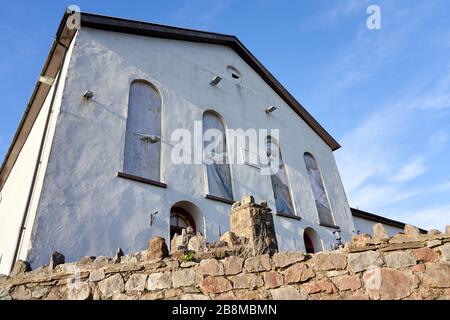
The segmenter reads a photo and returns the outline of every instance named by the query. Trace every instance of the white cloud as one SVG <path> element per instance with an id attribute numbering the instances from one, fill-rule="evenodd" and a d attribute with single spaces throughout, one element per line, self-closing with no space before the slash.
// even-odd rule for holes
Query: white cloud
<path id="1" fill-rule="evenodd" d="M 406 182 L 415 178 L 419 176 L 428 171 L 429 167 L 424 164 L 425 159 L 423 158 L 419 158 L 417 159 L 410 161 L 412 162 L 407 163 L 401 167 L 399 173 L 394 176 L 390 179 L 394 182 Z"/>

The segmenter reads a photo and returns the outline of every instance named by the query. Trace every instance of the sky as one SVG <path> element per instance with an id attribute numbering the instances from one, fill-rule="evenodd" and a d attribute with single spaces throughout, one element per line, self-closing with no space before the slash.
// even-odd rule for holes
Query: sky
<path id="1" fill-rule="evenodd" d="M 317 0 L 313 1 L 249 0 L 110 1 L 29 1 L 17 0 L 0 2 L 0 160 L 4 157 L 36 83 L 65 8 L 70 5 L 78 5 L 81 11 L 235 35 L 342 145 L 335 155 L 350 205 L 354 207 L 425 228 L 444 229 L 446 224 L 450 224 L 450 22 L 450 2 L 446 0 Z M 381 29 L 367 29 L 366 22 L 370 15 L 366 12 L 369 5 L 378 5 L 381 13 Z"/>

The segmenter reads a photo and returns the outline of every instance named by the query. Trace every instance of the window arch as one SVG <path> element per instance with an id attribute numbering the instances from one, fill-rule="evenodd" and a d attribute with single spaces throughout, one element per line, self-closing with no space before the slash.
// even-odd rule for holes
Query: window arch
<path id="1" fill-rule="evenodd" d="M 154 86 L 147 82 L 142 80 L 135 80 L 130 85 L 128 105 L 128 112 L 126 128 L 125 148 L 124 155 L 124 173 L 156 181 L 160 180 L 161 120 L 161 98 Z"/>
<path id="2" fill-rule="evenodd" d="M 266 149 L 268 161 L 268 164 L 270 168 L 270 174 L 273 191 L 275 200 L 276 208 L 277 213 L 281 213 L 294 216 L 295 213 L 289 188 L 288 180 L 287 175 L 282 157 L 280 148 L 271 136 L 266 137 Z"/>
<path id="3" fill-rule="evenodd" d="M 319 218 L 320 223 L 330 225 L 334 225 L 334 223 L 328 198 L 325 189 L 320 171 L 314 157 L 309 153 L 304 153 L 304 159 L 309 179 L 311 188 L 314 196 Z"/>
<path id="4" fill-rule="evenodd" d="M 217 113 L 210 111 L 206 111 L 203 115 L 203 152 L 206 163 L 208 190 L 209 195 L 218 197 L 229 200 L 233 200 L 233 197 L 230 168 L 227 159 L 227 149 L 225 129 L 223 122 Z"/>

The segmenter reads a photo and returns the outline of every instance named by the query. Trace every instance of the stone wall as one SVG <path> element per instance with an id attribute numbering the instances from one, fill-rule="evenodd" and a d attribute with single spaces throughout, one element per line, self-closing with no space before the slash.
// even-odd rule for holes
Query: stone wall
<path id="1" fill-rule="evenodd" d="M 26 262 L 17 262 L 11 277 L 0 276 L 0 299 L 195 299 L 366 299 L 450 299 L 450 232 L 442 233 L 434 231 L 422 236 L 415 227 L 407 226 L 404 233 L 388 239 L 381 225 L 376 225 L 374 238 L 364 234 L 356 236 L 340 250 L 311 254 L 297 252 L 278 252 L 272 255 L 266 254 L 255 256 L 248 255 L 241 247 L 234 247 L 223 240 L 214 246 L 210 244 L 198 252 L 186 251 L 169 256 L 163 238 L 156 238 L 149 241 L 149 250 L 124 256 L 119 249 L 116 257 L 87 257 L 76 263 L 65 263 L 61 255 L 54 255 L 50 264 L 30 272 Z"/>

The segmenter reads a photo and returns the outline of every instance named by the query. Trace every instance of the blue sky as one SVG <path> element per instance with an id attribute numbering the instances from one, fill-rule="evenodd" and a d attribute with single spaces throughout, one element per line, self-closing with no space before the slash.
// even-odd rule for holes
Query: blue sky
<path id="1" fill-rule="evenodd" d="M 278 1 L 272 0 L 250 1 L 225 0 L 221 1 L 202 0 L 168 1 L 58 1 L 42 0 L 5 2 L 0 3 L 0 93 L 2 98 L 0 118 L 0 159 L 4 157 L 36 82 L 65 7 L 72 4 L 78 5 L 83 11 L 236 35 L 278 79 L 343 146 L 335 155 L 351 206 L 427 228 L 443 229 L 446 224 L 450 224 L 450 29 L 450 2 L 446 0 L 415 1 L 411 0 L 352 0 Z M 381 7 L 382 30 L 366 29 L 367 8 L 371 3 Z"/>

